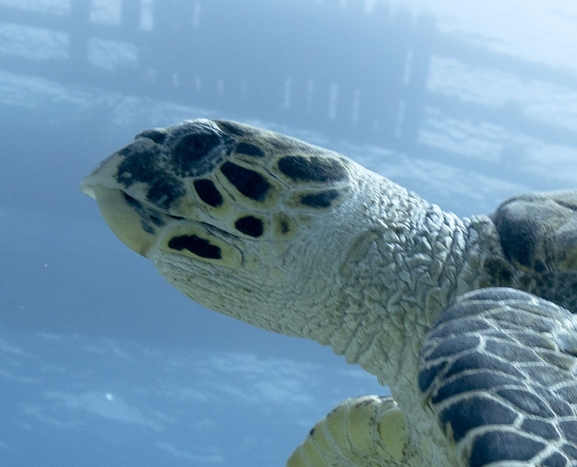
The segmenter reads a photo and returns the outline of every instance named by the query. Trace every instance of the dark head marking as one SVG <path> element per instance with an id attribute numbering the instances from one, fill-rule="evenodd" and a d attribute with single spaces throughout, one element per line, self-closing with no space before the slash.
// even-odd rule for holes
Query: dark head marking
<path id="1" fill-rule="evenodd" d="M 208 240 L 201 238 L 196 235 L 184 235 L 182 236 L 177 236 L 172 238 L 168 243 L 169 248 L 179 251 L 186 250 L 200 257 L 210 259 L 222 259 L 221 249 L 219 247 L 212 244 Z"/>
<path id="2" fill-rule="evenodd" d="M 242 142 L 237 145 L 235 152 L 255 157 L 264 157 L 264 152 L 258 146 L 248 143 Z"/>
<path id="3" fill-rule="evenodd" d="M 162 163 L 178 177 L 198 177 L 215 169 L 234 148 L 237 142 L 234 138 L 222 131 L 212 123 L 203 121 L 187 121 L 169 128 L 165 142 L 161 147 L 162 153 Z"/>
<path id="4" fill-rule="evenodd" d="M 152 145 L 144 139 L 137 139 L 132 143 L 119 150 L 116 154 L 124 159 L 118 166 L 116 178 L 118 183 L 127 188 L 133 184 L 139 182 L 148 183 L 155 179 L 156 168 L 157 162 L 160 157 L 160 150 L 158 146 Z"/>
<path id="5" fill-rule="evenodd" d="M 265 198 L 271 186 L 263 176 L 254 171 L 230 162 L 225 162 L 221 167 L 221 171 L 230 182 L 241 193 L 245 196 L 256 201 L 263 201 Z"/>
<path id="6" fill-rule="evenodd" d="M 197 161 L 208 155 L 215 146 L 219 145 L 221 141 L 217 134 L 213 133 L 199 133 L 195 134 L 187 134 L 180 139 L 173 150 L 173 160 L 181 167 L 184 172 L 189 172 L 192 165 Z"/>
<path id="7" fill-rule="evenodd" d="M 155 227 L 162 227 L 165 225 L 165 221 L 160 217 L 159 218 L 158 213 L 153 210 L 147 208 L 141 203 L 134 198 L 127 194 L 128 193 L 123 192 L 123 197 L 125 201 L 141 218 L 141 226 L 144 231 L 149 234 L 154 235 L 155 233 Z"/>
<path id="8" fill-rule="evenodd" d="M 286 238 L 296 232 L 297 228 L 296 227 L 288 216 L 282 212 L 278 212 L 274 217 L 272 221 L 272 226 L 274 230 L 274 235 Z"/>
<path id="9" fill-rule="evenodd" d="M 173 204 L 175 200 L 186 194 L 186 191 L 181 183 L 175 178 L 167 175 L 165 180 L 159 179 L 153 182 L 147 192 L 147 199 L 151 202 L 161 207 L 168 208 Z"/>
<path id="10" fill-rule="evenodd" d="M 235 225 L 236 229 L 245 234 L 251 236 L 255 238 L 262 236 L 264 229 L 263 221 L 262 220 L 252 216 L 246 216 L 236 220 Z"/>
<path id="11" fill-rule="evenodd" d="M 331 202 L 339 197 L 339 190 L 328 190 L 322 192 L 311 194 L 303 195 L 300 200 L 302 204 L 309 207 L 318 208 L 325 208 L 331 206 Z"/>
<path id="12" fill-rule="evenodd" d="M 182 196 L 186 193 L 182 182 L 172 174 L 162 169 L 159 163 L 161 157 L 160 150 L 158 145 L 152 145 L 144 139 L 138 139 L 116 153 L 125 159 L 119 164 L 116 177 L 117 182 L 127 188 L 136 183 L 140 182 L 148 185 L 147 198 L 149 202 L 165 209 L 168 209 L 174 201 Z"/>
<path id="13" fill-rule="evenodd" d="M 285 219 L 280 219 L 278 223 L 278 226 L 281 234 L 287 234 L 290 230 L 290 226 L 289 222 Z"/>
<path id="14" fill-rule="evenodd" d="M 217 207 L 223 204 L 223 198 L 222 196 L 211 180 L 205 179 L 194 180 L 194 186 L 197 193 L 201 200 L 207 204 L 213 207 Z"/>
<path id="15" fill-rule="evenodd" d="M 279 170 L 284 174 L 295 181 L 312 182 L 331 182 L 344 180 L 348 177 L 345 169 L 341 163 L 334 159 L 318 157 L 290 156 L 285 156 L 279 160 L 278 165 Z"/>

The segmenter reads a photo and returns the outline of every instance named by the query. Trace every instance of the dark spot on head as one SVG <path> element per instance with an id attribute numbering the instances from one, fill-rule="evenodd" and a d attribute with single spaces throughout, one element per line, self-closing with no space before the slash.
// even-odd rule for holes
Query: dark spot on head
<path id="1" fill-rule="evenodd" d="M 264 152 L 258 146 L 248 143 L 242 142 L 237 145 L 235 152 L 244 154 L 255 157 L 264 157 Z"/>
<path id="2" fill-rule="evenodd" d="M 281 234 L 285 234 L 289 232 L 290 231 L 290 227 L 289 222 L 285 219 L 281 219 L 278 224 L 279 225 Z"/>
<path id="3" fill-rule="evenodd" d="M 337 160 L 330 158 L 315 157 L 293 156 L 285 156 L 279 160 L 278 167 L 281 172 L 295 181 L 316 182 L 331 182 L 343 180 L 347 178 L 347 174 L 343 165 Z"/>
<path id="4" fill-rule="evenodd" d="M 141 210 L 143 207 L 141 203 L 131 196 L 126 193 L 127 192 L 122 192 L 123 197 L 126 203 L 132 208 L 137 211 Z"/>
<path id="5" fill-rule="evenodd" d="M 205 121 L 187 121 L 169 128 L 165 143 L 160 147 L 162 151 L 162 165 L 179 177 L 199 177 L 212 171 L 221 164 L 224 159 L 230 155 L 236 144 L 236 140 L 228 134 L 223 132 L 212 123 Z"/>
<path id="6" fill-rule="evenodd" d="M 141 228 L 147 233 L 151 235 L 155 235 L 155 230 L 153 226 L 149 221 L 151 220 L 148 215 L 147 210 L 140 202 L 126 193 L 122 192 L 125 202 L 140 216 L 141 220 Z M 162 226 L 164 223 L 159 218 L 158 220 L 163 224 L 157 224 L 153 221 L 152 223 L 157 226 Z"/>
<path id="7" fill-rule="evenodd" d="M 143 138 L 147 138 L 153 141 L 158 144 L 162 144 L 166 137 L 166 130 L 161 128 L 145 130 L 139 133 L 135 137 L 135 139 L 143 137 Z"/>
<path id="8" fill-rule="evenodd" d="M 296 227 L 291 221 L 290 217 L 282 212 L 278 212 L 274 217 L 272 221 L 274 229 L 274 234 L 280 236 L 287 236 L 292 234 L 296 231 Z"/>
<path id="9" fill-rule="evenodd" d="M 201 200 L 207 204 L 211 206 L 216 207 L 220 206 L 223 202 L 223 198 L 222 196 L 211 180 L 205 179 L 202 179 L 194 181 L 194 186 L 197 193 Z"/>
<path id="10" fill-rule="evenodd" d="M 213 133 L 198 133 L 196 134 L 188 134 L 181 138 L 173 149 L 173 160 L 182 168 L 184 172 L 189 172 L 192 164 L 208 155 L 215 146 L 219 145 L 221 141 L 217 134 Z"/>
<path id="11" fill-rule="evenodd" d="M 159 145 L 152 145 L 144 139 L 139 139 L 117 152 L 124 160 L 119 164 L 116 177 L 117 182 L 127 188 L 136 183 L 148 184 L 147 201 L 164 209 L 168 209 L 174 201 L 186 193 L 182 182 L 159 163 L 161 157 Z"/>
<path id="12" fill-rule="evenodd" d="M 186 190 L 183 187 L 182 183 L 178 182 L 175 177 L 167 176 L 167 179 L 158 179 L 150 186 L 147 192 L 147 199 L 151 202 L 157 205 L 168 209 L 173 204 L 175 200 L 186 194 Z"/>
<path id="13" fill-rule="evenodd" d="M 309 437 L 312 437 L 313 436 L 315 431 L 315 427 L 313 427 L 309 432 Z"/>
<path id="14" fill-rule="evenodd" d="M 535 259 L 534 266 L 534 270 L 539 273 L 542 273 L 546 271 L 547 270 L 547 266 L 539 259 Z"/>
<path id="15" fill-rule="evenodd" d="M 264 229 L 263 221 L 262 220 L 252 216 L 246 216 L 236 220 L 235 225 L 236 229 L 245 234 L 256 238 L 262 236 Z"/>
<path id="16" fill-rule="evenodd" d="M 151 214 L 149 218 L 154 225 L 158 227 L 161 227 L 165 225 L 165 223 L 163 219 L 154 214 Z"/>
<path id="17" fill-rule="evenodd" d="M 200 257 L 210 259 L 221 259 L 222 255 L 219 247 L 210 243 L 210 241 L 195 235 L 184 235 L 182 236 L 177 236 L 172 238 L 168 243 L 169 248 L 179 251 L 186 250 Z"/>
<path id="18" fill-rule="evenodd" d="M 270 185 L 266 179 L 261 175 L 254 171 L 230 162 L 225 162 L 221 167 L 221 171 L 230 182 L 237 190 L 245 196 L 256 201 L 260 201 L 264 200 L 270 188 Z"/>
<path id="19" fill-rule="evenodd" d="M 133 184 L 139 182 L 148 183 L 158 177 L 157 172 L 158 161 L 160 157 L 160 151 L 158 147 L 145 142 L 146 140 L 139 139 L 119 150 L 116 154 L 122 158 L 122 162 L 118 166 L 116 178 L 118 182 L 127 188 Z"/>
<path id="20" fill-rule="evenodd" d="M 155 227 L 162 227 L 165 225 L 165 221 L 159 216 L 157 212 L 145 206 L 134 198 L 129 195 L 125 192 L 123 192 L 123 197 L 126 203 L 140 216 L 142 229 L 147 233 L 153 235 L 155 234 Z"/>
<path id="21" fill-rule="evenodd" d="M 301 198 L 301 203 L 304 205 L 315 208 L 323 208 L 330 207 L 332 201 L 339 197 L 339 190 L 329 190 L 327 191 L 319 192 L 319 193 L 303 195 Z"/>

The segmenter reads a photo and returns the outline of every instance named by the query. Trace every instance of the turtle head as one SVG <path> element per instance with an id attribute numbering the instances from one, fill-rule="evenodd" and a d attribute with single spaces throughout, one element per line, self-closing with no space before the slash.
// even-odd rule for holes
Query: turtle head
<path id="1" fill-rule="evenodd" d="M 267 329 L 295 335 L 303 335 L 302 326 L 314 325 L 315 317 L 296 322 L 293 315 L 306 307 L 313 314 L 315 306 L 332 306 L 336 295 L 338 269 L 347 253 L 345 236 L 360 230 L 360 210 L 353 206 L 363 177 L 354 171 L 365 170 L 341 155 L 273 132 L 233 122 L 198 119 L 173 126 L 142 131 L 133 142 L 110 156 L 83 180 L 82 190 L 96 200 L 104 218 L 114 233 L 130 248 L 153 261 L 160 273 L 181 291 L 203 305 Z M 274 315 L 281 308 L 283 316 Z"/>

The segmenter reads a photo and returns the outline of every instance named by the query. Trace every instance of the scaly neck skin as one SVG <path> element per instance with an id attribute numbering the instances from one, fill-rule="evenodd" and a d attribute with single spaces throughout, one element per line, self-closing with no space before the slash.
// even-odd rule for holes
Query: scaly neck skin
<path id="1" fill-rule="evenodd" d="M 487 256 L 480 253 L 487 250 L 498 256 L 500 248 L 496 243 L 496 235 L 491 235 L 492 222 L 484 216 L 471 220 L 462 220 L 385 179 L 381 179 L 374 193 L 364 199 L 380 199 L 377 203 L 363 207 L 362 215 L 369 220 L 350 248 L 341 267 L 338 288 L 343 291 L 337 314 L 342 320 L 342 326 L 330 337 L 330 344 L 336 353 L 345 355 L 348 362 L 360 364 L 364 369 L 378 376 L 379 382 L 388 385 L 399 399 L 418 397 L 416 385 L 419 352 L 426 335 L 441 311 L 458 295 L 479 287 L 489 280 L 482 266 Z"/>
<path id="2" fill-rule="evenodd" d="M 457 466 L 457 462 L 434 416 L 423 406 L 417 385 L 419 352 L 426 335 L 443 309 L 460 294 L 491 283 L 483 265 L 488 257 L 503 258 L 492 221 L 486 216 L 462 220 L 453 214 L 445 212 L 384 179 L 372 194 L 364 199 L 381 199 L 360 212 L 370 222 L 356 224 L 362 226 L 362 233 L 355 238 L 343 261 L 337 286 L 343 293 L 334 314 L 342 321 L 338 329 L 323 329 L 323 339 L 314 339 L 325 344 L 328 331 L 332 333 L 328 340 L 334 351 L 345 356 L 349 363 L 357 363 L 370 373 L 377 375 L 379 382 L 390 387 L 391 392 L 407 419 L 412 438 L 420 443 L 420 448 L 432 465 Z"/>

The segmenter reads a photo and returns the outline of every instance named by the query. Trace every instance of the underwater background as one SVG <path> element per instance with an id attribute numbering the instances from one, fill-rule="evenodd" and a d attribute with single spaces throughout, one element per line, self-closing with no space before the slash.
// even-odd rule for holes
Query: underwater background
<path id="1" fill-rule="evenodd" d="M 338 151 L 460 216 L 492 212 L 504 198 L 523 191 L 577 188 L 577 5 L 567 1 L 375 0 L 0 0 L 0 418 L 0 466 L 281 466 L 318 420 L 344 398 L 388 391 L 371 376 L 315 343 L 268 333 L 199 307 L 167 284 L 150 263 L 121 244 L 104 224 L 94 202 L 79 192 L 80 181 L 100 160 L 132 140 L 133 135 L 145 128 L 170 125 L 184 119 L 202 117 L 234 119 L 280 131 Z"/>

